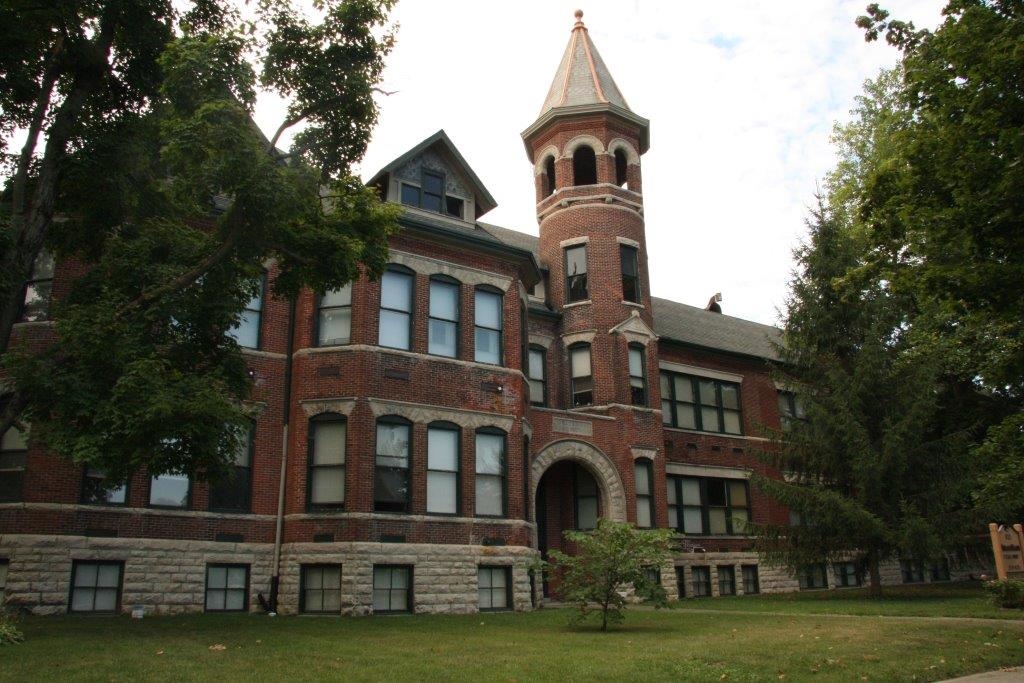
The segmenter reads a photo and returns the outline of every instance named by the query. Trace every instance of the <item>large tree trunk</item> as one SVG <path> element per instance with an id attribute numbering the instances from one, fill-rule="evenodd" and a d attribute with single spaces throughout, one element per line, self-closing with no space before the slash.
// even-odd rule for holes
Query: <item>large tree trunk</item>
<path id="1" fill-rule="evenodd" d="M 877 551 L 872 550 L 867 555 L 866 559 L 869 578 L 869 588 L 868 593 L 870 597 L 877 598 L 882 596 L 882 588 L 880 579 L 879 558 Z"/>

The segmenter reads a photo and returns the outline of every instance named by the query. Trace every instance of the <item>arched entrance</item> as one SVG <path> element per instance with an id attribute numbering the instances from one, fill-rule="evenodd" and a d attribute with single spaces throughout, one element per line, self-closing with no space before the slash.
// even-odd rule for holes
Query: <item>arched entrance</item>
<path id="1" fill-rule="evenodd" d="M 551 548 L 572 554 L 573 550 L 562 535 L 567 529 L 592 529 L 598 517 L 621 521 L 626 521 L 625 493 L 616 467 L 608 457 L 592 445 L 580 441 L 566 440 L 547 444 L 534 459 L 531 468 L 531 494 L 530 505 L 536 525 L 536 546 L 545 560 Z M 557 592 L 557 586 L 544 583 L 545 597 Z"/>

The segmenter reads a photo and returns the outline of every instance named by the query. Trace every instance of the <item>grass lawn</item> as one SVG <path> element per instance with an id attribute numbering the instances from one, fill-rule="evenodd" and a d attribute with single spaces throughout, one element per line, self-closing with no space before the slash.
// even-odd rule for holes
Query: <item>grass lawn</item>
<path id="1" fill-rule="evenodd" d="M 885 587 L 881 598 L 875 599 L 867 598 L 867 588 L 807 591 L 779 594 L 684 600 L 678 606 L 684 609 L 708 609 L 728 611 L 783 612 L 789 614 L 841 614 L 858 615 L 970 617 L 1024 620 L 1024 611 L 997 608 L 977 584 L 954 584 L 927 584 L 916 586 Z"/>
<path id="2" fill-rule="evenodd" d="M 783 617 L 757 614 L 701 613 L 686 610 L 630 611 L 624 625 L 609 633 L 566 627 L 567 611 L 548 609 L 526 614 L 432 615 L 356 618 L 291 617 L 279 618 L 251 615 L 213 615 L 155 618 L 133 621 L 125 617 L 26 618 L 20 621 L 27 643 L 0 649 L 0 680 L 74 680 L 119 681 L 166 680 L 453 680 L 733 680 L 932 680 L 1024 663 L 1024 622 L 993 626 L 859 617 L 833 618 L 801 614 Z"/>

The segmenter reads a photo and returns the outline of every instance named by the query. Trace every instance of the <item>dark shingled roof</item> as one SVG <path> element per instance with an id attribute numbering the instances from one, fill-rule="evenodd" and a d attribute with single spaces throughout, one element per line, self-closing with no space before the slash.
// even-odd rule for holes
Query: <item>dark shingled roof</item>
<path id="1" fill-rule="evenodd" d="M 772 343 L 781 343 L 781 331 L 775 327 L 722 314 L 710 312 L 700 308 L 652 296 L 653 314 L 656 332 L 663 338 L 710 349 L 774 360 L 778 360 L 778 354 Z M 540 263 L 538 251 L 539 241 L 537 236 L 488 224 L 478 222 L 477 226 L 507 245 L 533 252 Z"/>

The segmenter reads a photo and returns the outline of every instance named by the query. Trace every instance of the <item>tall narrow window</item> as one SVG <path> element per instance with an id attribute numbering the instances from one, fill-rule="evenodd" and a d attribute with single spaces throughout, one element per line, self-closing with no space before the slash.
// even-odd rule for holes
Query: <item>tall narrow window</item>
<path id="1" fill-rule="evenodd" d="M 577 465 L 575 469 L 574 485 L 576 530 L 591 530 L 596 528 L 599 515 L 599 491 L 597 483 L 593 476 L 584 467 Z"/>
<path id="2" fill-rule="evenodd" d="M 555 160 L 553 156 L 549 156 L 545 161 L 545 196 L 553 194 L 556 188 L 556 173 Z"/>
<path id="3" fill-rule="evenodd" d="M 476 470 L 475 485 L 475 514 L 479 516 L 490 516 L 498 517 L 506 515 L 505 501 L 506 436 L 501 430 L 485 428 L 476 432 L 475 445 Z"/>
<path id="4" fill-rule="evenodd" d="M 23 500 L 23 483 L 27 460 L 27 434 L 16 426 L 11 426 L 0 439 L 0 502 L 19 502 Z"/>
<path id="5" fill-rule="evenodd" d="M 591 351 L 589 343 L 570 346 L 569 352 L 571 383 L 572 407 L 589 405 L 593 403 L 593 382 L 591 364 Z"/>
<path id="6" fill-rule="evenodd" d="M 457 281 L 439 277 L 435 277 L 430 280 L 430 290 L 428 336 L 428 352 L 432 354 L 449 357 L 457 357 L 458 353 L 459 295 L 459 285 Z"/>
<path id="7" fill-rule="evenodd" d="M 459 510 L 458 505 L 460 446 L 460 431 L 458 426 L 450 423 L 435 423 L 428 426 L 427 455 L 427 512 L 438 514 L 457 514 Z"/>
<path id="8" fill-rule="evenodd" d="M 645 350 L 643 346 L 636 344 L 631 344 L 628 348 L 628 357 L 629 377 L 631 397 L 631 404 L 639 406 L 646 406 L 648 402 L 647 395 L 647 384 L 645 368 Z"/>
<path id="9" fill-rule="evenodd" d="M 40 251 L 35 259 L 29 279 L 25 285 L 21 321 L 39 321 L 48 319 L 52 292 L 52 286 L 54 274 L 54 259 L 51 253 L 44 251 Z"/>
<path id="10" fill-rule="evenodd" d="M 246 610 L 249 578 L 249 565 L 235 564 L 207 564 L 205 609 L 209 612 L 236 612 Z"/>
<path id="11" fill-rule="evenodd" d="M 310 421 L 308 443 L 308 500 L 311 507 L 343 506 L 345 500 L 345 486 L 347 439 L 347 424 L 343 416 L 335 414 L 322 414 Z"/>
<path id="12" fill-rule="evenodd" d="M 542 406 L 546 404 L 545 350 L 541 347 L 534 346 L 529 348 L 529 362 L 528 369 L 530 400 L 531 404 Z"/>
<path id="13" fill-rule="evenodd" d="M 266 285 L 266 273 L 259 278 L 257 291 L 247 304 L 240 315 L 238 323 L 228 331 L 229 336 L 233 337 L 240 347 L 258 349 L 260 345 L 261 331 L 261 323 L 264 293 Z"/>
<path id="14" fill-rule="evenodd" d="M 502 358 L 502 296 L 499 292 L 478 288 L 475 292 L 475 360 L 479 362 L 500 365 Z"/>
<path id="15" fill-rule="evenodd" d="M 150 482 L 150 488 L 149 505 L 153 507 L 180 508 L 188 508 L 191 488 L 189 477 L 184 474 L 170 473 L 152 476 Z"/>
<path id="16" fill-rule="evenodd" d="M 627 158 L 625 152 L 621 149 L 617 149 L 614 154 L 615 167 L 616 185 L 626 188 L 628 175 L 627 174 Z"/>
<path id="17" fill-rule="evenodd" d="M 338 565 L 303 565 L 301 569 L 301 598 L 300 611 L 304 613 L 336 613 L 340 611 L 341 604 L 340 599 L 341 577 L 342 567 Z"/>
<path id="18" fill-rule="evenodd" d="M 72 583 L 69 610 L 73 612 L 116 613 L 120 603 L 123 566 L 122 562 L 77 561 L 73 562 L 72 575 Z"/>
<path id="19" fill-rule="evenodd" d="M 411 612 L 413 608 L 412 583 L 412 566 L 373 565 L 373 613 Z"/>
<path id="20" fill-rule="evenodd" d="M 653 509 L 653 469 L 649 460 L 643 459 L 635 461 L 636 518 L 636 523 L 638 528 L 651 528 L 654 522 Z"/>
<path id="21" fill-rule="evenodd" d="M 251 499 L 252 479 L 251 475 L 253 448 L 253 439 L 254 425 L 249 425 L 241 434 L 237 450 L 234 454 L 231 470 L 222 478 L 212 483 L 210 489 L 210 506 L 212 510 L 232 512 L 248 512 L 251 508 Z"/>
<path id="22" fill-rule="evenodd" d="M 81 502 L 87 504 L 116 505 L 125 505 L 127 497 L 127 488 L 126 484 L 113 485 L 107 478 L 103 470 L 94 467 L 86 466 L 84 470 Z"/>
<path id="23" fill-rule="evenodd" d="M 692 566 L 693 588 L 693 593 L 694 597 L 706 597 L 711 595 L 711 588 L 710 567 L 704 566 Z"/>
<path id="24" fill-rule="evenodd" d="M 735 567 L 731 565 L 719 565 L 717 568 L 719 591 L 719 595 L 724 596 L 736 594 Z"/>
<path id="25" fill-rule="evenodd" d="M 586 145 L 582 145 L 577 148 L 573 154 L 573 163 L 574 185 L 578 186 L 583 185 L 591 185 L 596 184 L 597 180 L 596 169 L 596 158 L 594 150 L 590 147 Z"/>
<path id="26" fill-rule="evenodd" d="M 6 587 L 9 565 L 9 561 L 5 558 L 0 558 L 0 606 L 2 606 L 4 599 L 4 594 Z"/>
<path id="27" fill-rule="evenodd" d="M 318 306 L 318 337 L 317 342 L 319 346 L 341 345 L 350 343 L 352 316 L 351 312 L 352 284 L 349 283 L 338 289 L 328 291 L 319 297 Z"/>
<path id="28" fill-rule="evenodd" d="M 379 346 L 407 350 L 411 348 L 410 344 L 414 277 L 412 272 L 396 266 L 390 266 L 381 277 L 381 295 L 379 329 Z"/>
<path id="29" fill-rule="evenodd" d="M 641 303 L 641 293 L 638 262 L 638 249 L 630 245 L 621 244 L 620 249 L 621 275 L 623 300 L 628 302 Z"/>
<path id="30" fill-rule="evenodd" d="M 424 171 L 422 177 L 422 189 L 421 206 L 426 210 L 438 213 L 441 213 L 444 202 L 444 192 L 445 180 L 442 174 L 430 171 Z"/>
<path id="31" fill-rule="evenodd" d="M 743 588 L 744 594 L 750 595 L 759 593 L 759 582 L 758 569 L 757 565 L 742 565 Z"/>
<path id="32" fill-rule="evenodd" d="M 410 494 L 409 459 L 411 436 L 411 425 L 400 417 L 385 417 L 378 421 L 376 431 L 376 451 L 374 485 L 374 507 L 375 511 L 396 512 L 409 512 Z"/>
<path id="33" fill-rule="evenodd" d="M 587 300 L 589 296 L 587 274 L 587 249 L 585 243 L 565 248 L 566 296 L 567 303 Z"/>

